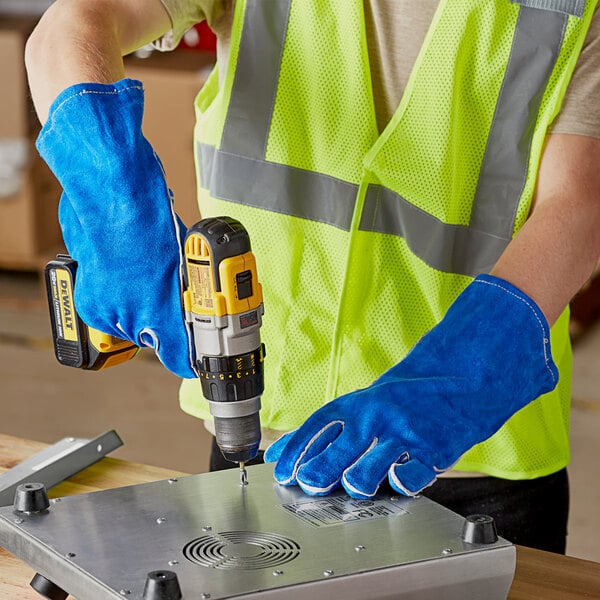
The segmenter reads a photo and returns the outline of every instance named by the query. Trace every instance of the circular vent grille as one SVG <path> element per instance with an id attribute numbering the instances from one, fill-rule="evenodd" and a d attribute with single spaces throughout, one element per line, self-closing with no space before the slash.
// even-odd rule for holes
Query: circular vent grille
<path id="1" fill-rule="evenodd" d="M 193 563 L 208 567 L 220 569 L 245 569 L 249 570 L 267 568 L 271 568 L 291 561 L 300 554 L 300 546 L 294 541 L 273 533 L 241 531 L 233 531 L 205 536 L 192 540 L 183 549 L 184 556 Z"/>

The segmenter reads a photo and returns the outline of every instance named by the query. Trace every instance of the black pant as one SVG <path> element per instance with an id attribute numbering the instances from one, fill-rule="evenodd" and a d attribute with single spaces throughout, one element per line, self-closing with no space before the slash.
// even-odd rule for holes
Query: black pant
<path id="1" fill-rule="evenodd" d="M 531 480 L 521 480 L 515 481 L 489 477 L 463 478 L 440 478 L 430 487 L 423 491 L 423 495 L 463 516 L 474 514 L 485 514 L 494 518 L 499 535 L 516 544 L 562 554 L 565 554 L 569 503 L 569 489 L 567 471 L 564 469 L 551 475 Z M 225 461 L 213 438 L 210 461 L 210 470 L 215 471 L 235 467 L 236 464 Z M 263 453 L 259 451 L 259 455 L 247 464 L 259 464 L 263 462 Z"/>
<path id="2" fill-rule="evenodd" d="M 566 468 L 553 474 L 535 479 L 514 481 L 491 477 L 469 478 L 440 478 L 429 488 L 423 491 L 423 495 L 463 516 L 471 514 L 486 514 L 494 518 L 499 535 L 516 544 L 557 553 L 564 554 L 566 549 L 567 524 L 569 507 L 569 486 Z"/>

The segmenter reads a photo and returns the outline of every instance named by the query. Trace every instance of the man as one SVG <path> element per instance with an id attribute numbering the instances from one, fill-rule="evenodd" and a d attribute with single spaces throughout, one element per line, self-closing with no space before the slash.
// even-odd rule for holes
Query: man
<path id="1" fill-rule="evenodd" d="M 249 229 L 265 293 L 266 390 L 261 415 L 267 441 L 298 427 L 268 448 L 266 460 L 276 461 L 275 479 L 320 496 L 342 485 L 352 496 L 371 497 L 385 480 L 404 494 L 424 493 L 462 513 L 485 512 L 495 517 L 501 534 L 518 543 L 564 552 L 568 501 L 567 489 L 569 376 L 568 302 L 589 276 L 600 255 L 600 112 L 597 108 L 599 47 L 595 0 L 490 0 L 408 2 L 275 0 L 218 1 L 58 0 L 43 18 L 29 42 L 26 56 L 32 93 L 43 127 L 37 146 L 65 188 L 59 212 L 66 246 L 80 265 L 76 301 L 83 318 L 92 326 L 155 348 L 164 365 L 184 378 L 180 404 L 190 413 L 206 419 L 180 305 L 181 238 L 184 228 L 174 212 L 160 163 L 141 133 L 142 84 L 124 78 L 121 56 L 150 41 L 169 49 L 188 26 L 205 18 L 218 34 L 218 67 L 197 97 L 196 147 L 202 215 L 229 214 Z"/>

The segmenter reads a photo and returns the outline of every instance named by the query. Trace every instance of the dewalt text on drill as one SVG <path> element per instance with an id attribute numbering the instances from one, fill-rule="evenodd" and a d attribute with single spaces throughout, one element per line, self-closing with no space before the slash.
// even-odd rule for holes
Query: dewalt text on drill
<path id="1" fill-rule="evenodd" d="M 79 316 L 75 308 L 74 291 L 77 263 L 67 254 L 59 254 L 56 258 L 48 263 L 45 268 L 45 279 L 55 355 L 58 361 L 64 365 L 89 370 L 101 370 L 128 361 L 138 353 L 140 348 L 128 341 L 101 332 L 86 325 Z"/>

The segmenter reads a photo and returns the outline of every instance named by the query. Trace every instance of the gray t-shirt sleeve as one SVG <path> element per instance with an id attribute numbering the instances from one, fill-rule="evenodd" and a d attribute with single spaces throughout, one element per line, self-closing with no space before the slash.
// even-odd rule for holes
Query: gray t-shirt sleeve
<path id="1" fill-rule="evenodd" d="M 153 42 L 153 46 L 158 50 L 165 51 L 173 50 L 178 45 L 186 31 L 196 24 L 206 20 L 211 28 L 215 29 L 216 26 L 226 12 L 227 5 L 229 0 L 160 0 L 169 15 L 172 25 L 172 29 L 163 36 Z"/>
<path id="2" fill-rule="evenodd" d="M 600 10 L 596 9 L 580 56 L 565 96 L 562 108 L 551 128 L 551 133 L 565 133 L 583 135 L 600 139 Z"/>

